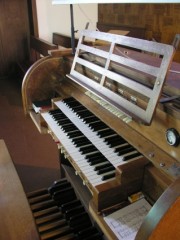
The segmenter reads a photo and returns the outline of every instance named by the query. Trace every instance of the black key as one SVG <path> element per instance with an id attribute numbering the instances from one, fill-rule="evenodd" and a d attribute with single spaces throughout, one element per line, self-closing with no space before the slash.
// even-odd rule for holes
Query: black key
<path id="1" fill-rule="evenodd" d="M 89 155 L 85 156 L 85 158 L 90 160 L 91 159 L 95 157 L 98 157 L 96 158 L 103 156 L 101 152 L 100 154 L 99 150 L 97 153 L 93 153 Z"/>
<path id="2" fill-rule="evenodd" d="M 92 122 L 86 125 L 91 128 L 92 128 L 91 125 L 94 124 L 94 126 L 98 127 L 98 124 L 102 122 L 98 120 L 93 122 Z"/>
<path id="3" fill-rule="evenodd" d="M 52 195 L 56 192 L 63 189 L 70 187 L 71 187 L 70 181 L 69 183 L 68 181 L 66 182 L 57 184 L 52 186 L 48 188 L 49 193 Z"/>
<path id="4" fill-rule="evenodd" d="M 59 114 L 54 114 L 52 115 L 53 119 L 57 120 L 64 119 L 68 119 L 66 115 L 63 113 L 57 113 Z"/>
<path id="5" fill-rule="evenodd" d="M 72 138 L 72 142 L 74 142 L 74 144 L 83 143 L 83 142 L 86 143 L 92 143 L 87 139 L 89 138 L 86 138 L 83 134 L 82 136 L 74 138 L 73 140 Z"/>
<path id="6" fill-rule="evenodd" d="M 74 227 L 79 225 L 79 226 L 84 223 L 88 223 L 86 224 L 91 225 L 91 222 L 89 217 L 87 213 L 85 212 L 83 213 L 81 213 L 72 217 L 69 219 L 69 223 L 70 227 Z"/>
<path id="7" fill-rule="evenodd" d="M 88 162 L 90 166 L 97 165 L 95 164 L 104 163 L 102 162 L 106 163 L 107 161 L 107 159 L 105 158 L 98 158 L 94 159 L 92 161 L 92 159 L 89 161 Z"/>
<path id="8" fill-rule="evenodd" d="M 91 152 L 86 154 L 85 157 L 87 159 L 92 156 L 93 156 L 100 153 L 99 152 L 97 149 L 97 151 Z"/>
<path id="9" fill-rule="evenodd" d="M 121 144 L 115 148 L 114 152 L 118 152 L 124 149 L 125 149 L 130 146 L 128 143 L 124 143 L 126 144 Z"/>
<path id="10" fill-rule="evenodd" d="M 95 169 L 96 165 L 102 164 L 103 163 L 107 163 L 107 159 L 103 159 L 97 158 L 98 159 L 94 159 L 90 161 L 88 161 L 88 163 L 90 166 L 94 166 L 94 171 L 98 171 L 96 170 Z"/>
<path id="11" fill-rule="evenodd" d="M 77 112 L 87 109 L 82 105 L 74 107 L 73 107 L 72 111 L 75 112 Z"/>
<path id="12" fill-rule="evenodd" d="M 68 119 L 57 120 L 59 119 L 55 120 L 57 121 L 58 125 L 70 124 L 72 122 Z"/>
<path id="13" fill-rule="evenodd" d="M 65 218 L 68 220 L 72 217 L 78 214 L 85 212 L 85 210 L 83 206 L 81 205 L 79 206 L 77 206 L 71 209 L 65 211 Z"/>
<path id="14" fill-rule="evenodd" d="M 59 206 L 69 201 L 75 200 L 76 199 L 76 195 L 73 188 L 71 187 L 70 187 L 54 192 L 53 195 L 53 199 L 57 202 L 58 206 Z"/>
<path id="15" fill-rule="evenodd" d="M 54 114 L 53 113 L 52 118 L 56 120 L 61 119 L 67 119 L 67 117 L 62 113 L 57 113 L 59 114 Z"/>
<path id="16" fill-rule="evenodd" d="M 66 123 L 68 124 L 64 124 L 60 126 L 61 128 L 65 129 L 71 127 L 73 127 L 73 129 L 79 129 L 72 123 Z"/>
<path id="17" fill-rule="evenodd" d="M 109 167 L 112 165 L 109 161 L 105 161 L 104 164 L 98 165 L 100 166 L 95 166 L 94 169 L 96 171 L 100 170 L 104 168 Z"/>
<path id="18" fill-rule="evenodd" d="M 116 133 L 111 129 L 109 128 L 104 130 L 103 130 L 99 132 L 98 131 L 98 135 L 100 138 L 105 137 Z"/>
<path id="19" fill-rule="evenodd" d="M 120 145 L 122 143 L 126 141 L 121 137 L 118 135 L 113 135 L 115 136 L 110 136 L 105 138 L 104 142 L 106 142 L 108 144 L 113 144 L 115 142 L 119 142 Z"/>
<path id="20" fill-rule="evenodd" d="M 85 118 L 84 117 L 83 122 L 87 124 L 93 122 L 97 121 L 100 119 L 95 116 L 91 116 L 89 117 Z"/>
<path id="21" fill-rule="evenodd" d="M 84 118 L 89 116 L 93 116 L 93 114 L 87 110 L 85 111 L 83 111 L 77 114 L 78 117 L 83 119 Z"/>
<path id="22" fill-rule="evenodd" d="M 84 109 L 82 109 L 78 111 L 75 110 L 74 113 L 75 111 L 75 115 L 79 116 L 86 113 L 90 113 L 89 112 L 86 108 Z"/>
<path id="23" fill-rule="evenodd" d="M 77 129 L 77 127 L 71 122 L 65 122 L 64 124 L 60 124 L 60 127 L 63 128 L 64 128 L 72 126 L 75 128 L 73 129 Z"/>
<path id="24" fill-rule="evenodd" d="M 84 147 L 89 145 L 89 146 L 93 144 L 91 142 L 87 140 L 88 141 L 80 141 L 74 144 L 75 146 L 79 148 Z"/>
<path id="25" fill-rule="evenodd" d="M 93 131 L 97 131 L 108 128 L 108 126 L 102 122 L 99 122 L 95 123 L 89 124 L 89 126 L 92 130 Z"/>
<path id="26" fill-rule="evenodd" d="M 64 99 L 63 98 L 63 102 L 69 103 L 72 102 L 79 102 L 72 96 Z"/>
<path id="27" fill-rule="evenodd" d="M 112 172 L 114 173 L 110 173 L 105 175 L 101 178 L 103 180 L 107 180 L 111 178 L 115 177 L 115 172 Z"/>
<path id="28" fill-rule="evenodd" d="M 87 154 L 88 153 L 97 151 L 97 148 L 93 145 L 92 144 L 89 146 L 82 147 L 78 150 L 83 154 Z"/>
<path id="29" fill-rule="evenodd" d="M 81 204 L 80 200 L 76 199 L 67 203 L 65 203 L 61 205 L 61 209 L 62 213 L 63 213 L 68 210 L 75 208 L 73 207 L 81 206 Z"/>
<path id="30" fill-rule="evenodd" d="M 106 137 L 104 141 L 105 142 L 110 143 L 117 140 L 121 140 L 122 139 L 119 135 L 115 134 L 117 135 L 111 135 Z"/>
<path id="31" fill-rule="evenodd" d="M 77 130 L 78 129 L 73 126 L 68 126 L 66 127 L 61 127 L 62 131 L 64 131 L 66 133 L 73 131 L 73 130 Z"/>
<path id="32" fill-rule="evenodd" d="M 103 162 L 103 160 L 107 160 L 107 159 L 103 154 L 99 152 L 100 153 L 90 156 L 87 160 L 87 162 L 92 162 L 97 159 L 101 159 Z"/>
<path id="33" fill-rule="evenodd" d="M 53 116 L 64 115 L 64 113 L 59 109 L 54 109 L 56 110 L 51 110 L 50 109 L 49 114 Z"/>
<path id="34" fill-rule="evenodd" d="M 68 103 L 73 102 L 78 100 L 74 99 L 76 98 L 70 97 L 62 100 L 64 101 L 62 102 Z"/>
<path id="35" fill-rule="evenodd" d="M 69 108 L 74 109 L 77 107 L 82 106 L 79 102 L 72 102 L 67 104 L 66 104 Z"/>
<path id="36" fill-rule="evenodd" d="M 121 156 L 127 153 L 129 153 L 133 151 L 134 150 L 136 150 L 130 145 L 127 146 L 127 147 L 122 150 L 118 151 L 118 155 Z"/>
<path id="37" fill-rule="evenodd" d="M 110 148 L 114 147 L 118 146 L 118 145 L 126 143 L 127 142 L 123 139 L 119 139 L 115 140 L 109 144 L 109 147 L 112 147 Z"/>
<path id="38" fill-rule="evenodd" d="M 53 109 L 55 110 L 51 110 L 50 109 L 49 114 L 53 115 L 54 114 L 61 113 L 61 110 L 59 109 Z"/>
<path id="39" fill-rule="evenodd" d="M 72 140 L 74 143 L 78 143 L 83 141 L 90 142 L 90 141 L 82 132 L 81 135 L 76 137 L 72 138 Z"/>
<path id="40" fill-rule="evenodd" d="M 115 168 L 113 165 L 99 170 L 97 172 L 98 175 L 105 173 L 110 172 L 116 169 Z"/>
<path id="41" fill-rule="evenodd" d="M 133 153 L 129 155 L 124 157 L 123 160 L 124 161 L 130 160 L 136 157 L 141 156 L 141 153 L 137 152 L 135 153 Z"/>
<path id="42" fill-rule="evenodd" d="M 78 128 L 73 124 L 67 124 L 69 125 L 60 126 L 65 132 L 69 132 L 74 130 L 78 130 Z"/>
<path id="43" fill-rule="evenodd" d="M 68 132 L 67 135 L 69 138 L 77 137 L 82 135 L 82 132 L 79 130 L 73 130 L 75 131 Z"/>

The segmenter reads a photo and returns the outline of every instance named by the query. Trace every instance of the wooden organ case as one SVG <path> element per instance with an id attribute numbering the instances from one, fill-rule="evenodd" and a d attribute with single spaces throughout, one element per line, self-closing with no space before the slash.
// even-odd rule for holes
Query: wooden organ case
<path id="1" fill-rule="evenodd" d="M 180 223 L 180 201 L 179 196 L 180 190 L 179 167 L 180 145 L 180 90 L 178 86 L 180 79 L 180 64 L 172 62 L 174 50 L 172 46 L 114 34 L 85 30 L 81 34 L 76 51 L 75 56 L 68 55 L 66 51 L 62 52 L 52 51 L 49 56 L 38 61 L 29 69 L 24 78 L 22 86 L 23 105 L 25 113 L 30 115 L 40 133 L 49 133 L 57 145 L 60 153 L 60 166 L 61 172 L 72 184 L 78 197 L 84 204 L 91 218 L 96 224 L 102 233 L 102 239 L 166 239 L 179 239 L 178 227 Z M 119 215 L 121 211 L 138 202 L 138 199 L 145 199 L 150 207 L 142 223 L 128 238 L 128 233 L 122 234 L 120 226 L 115 233 L 106 219 L 112 214 Z M 40 107 L 36 104 L 43 104 L 48 99 L 50 104 Z M 172 230 L 166 227 L 173 221 Z M 137 215 L 129 214 L 133 218 L 137 218 Z"/>

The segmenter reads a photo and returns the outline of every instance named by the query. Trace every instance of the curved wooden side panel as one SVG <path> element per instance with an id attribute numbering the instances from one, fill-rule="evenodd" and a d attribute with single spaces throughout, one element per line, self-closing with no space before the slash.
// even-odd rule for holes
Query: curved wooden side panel
<path id="1" fill-rule="evenodd" d="M 25 75 L 23 79 L 22 86 L 22 96 L 23 106 L 25 114 L 28 114 L 28 110 L 32 109 L 32 102 L 35 101 L 45 100 L 46 99 L 55 97 L 58 86 L 60 86 L 61 81 L 65 76 L 64 64 L 63 58 L 47 56 L 42 58 L 33 64 L 29 69 Z"/>
<path id="2" fill-rule="evenodd" d="M 180 230 L 179 232 L 180 226 L 180 178 L 178 178 L 162 195 L 157 201 L 150 211 L 146 217 L 139 230 L 136 236 L 135 240 L 157 240 L 161 239 L 165 240 L 180 239 Z"/>

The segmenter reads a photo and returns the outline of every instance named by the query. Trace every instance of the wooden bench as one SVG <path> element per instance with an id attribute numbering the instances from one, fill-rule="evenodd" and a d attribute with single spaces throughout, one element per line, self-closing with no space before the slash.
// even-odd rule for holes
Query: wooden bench
<path id="1" fill-rule="evenodd" d="M 17 63 L 20 70 L 23 74 L 24 75 L 27 71 L 30 66 L 39 59 L 43 56 L 47 56 L 50 54 L 54 56 L 61 56 L 61 47 L 63 50 L 63 56 L 64 54 L 64 48 L 67 48 L 67 54 L 71 54 L 71 50 L 68 50 L 69 49 L 71 48 L 71 36 L 70 36 L 56 32 L 55 31 L 52 35 L 52 43 L 49 42 L 37 37 L 31 36 L 30 37 L 30 54 L 29 58 Z M 100 31 L 108 32 L 107 31 L 116 29 L 117 30 L 124 30 L 129 32 L 128 36 L 144 39 L 145 35 L 145 29 L 143 28 L 132 27 L 126 26 L 116 26 L 107 24 L 97 23 L 97 26 Z M 75 47 L 76 47 L 78 43 L 78 39 L 75 39 Z M 60 51 L 55 51 L 53 50 L 58 50 L 59 47 Z"/>
<path id="2" fill-rule="evenodd" d="M 52 43 L 49 42 L 37 37 L 31 36 L 30 37 L 30 49 L 29 58 L 24 60 L 25 61 L 19 62 L 17 63 L 18 67 L 23 75 L 24 77 L 24 75 L 30 67 L 31 65 L 44 56 L 44 57 L 50 55 L 60 57 L 61 55 L 65 56 L 67 51 L 67 55 L 70 55 L 72 51 L 71 48 L 71 37 L 60 33 L 54 32 L 52 36 Z M 75 47 L 77 46 L 78 40 L 79 39 L 75 39 Z"/>
<path id="3" fill-rule="evenodd" d="M 113 30 L 128 31 L 129 33 L 128 32 L 127 36 L 141 39 L 145 39 L 145 28 L 139 27 L 130 26 L 122 25 L 105 24 L 105 23 L 98 22 L 97 25 L 97 29 L 98 27 L 99 31 L 108 32 L 111 30 Z"/>
<path id="4" fill-rule="evenodd" d="M 0 239 L 17 240 L 15 239 L 38 240 L 39 236 L 37 232 L 35 223 L 26 196 L 19 178 L 6 146 L 4 140 L 0 139 L 0 211 L 1 215 L 0 220 Z"/>
<path id="5" fill-rule="evenodd" d="M 60 33 L 55 32 L 53 33 L 52 42 L 53 44 L 67 48 L 71 48 L 71 37 Z M 78 40 L 79 39 L 75 39 L 75 46 L 77 46 Z"/>

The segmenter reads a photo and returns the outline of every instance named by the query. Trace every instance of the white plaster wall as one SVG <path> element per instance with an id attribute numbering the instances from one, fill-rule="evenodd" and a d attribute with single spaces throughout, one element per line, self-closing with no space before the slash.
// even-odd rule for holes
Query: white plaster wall
<path id="1" fill-rule="evenodd" d="M 57 32 L 71 36 L 71 32 L 70 9 L 70 5 L 52 5 L 52 4 L 51 0 L 36 0 L 37 11 L 38 23 L 39 33 L 39 37 L 45 40 L 52 42 L 52 34 L 53 32 Z M 74 26 L 75 30 L 80 30 L 84 29 L 87 22 L 89 22 L 89 28 L 87 29 L 95 30 L 96 28 L 97 19 L 98 11 L 98 5 L 96 4 L 74 4 L 73 6 L 74 20 Z M 75 36 L 78 37 L 80 33 L 76 33 Z"/>

